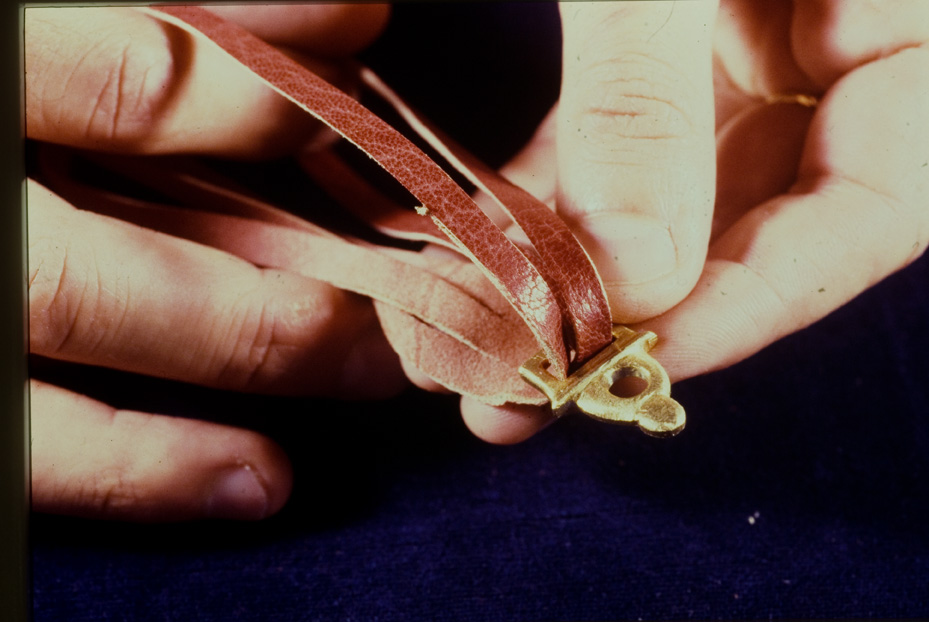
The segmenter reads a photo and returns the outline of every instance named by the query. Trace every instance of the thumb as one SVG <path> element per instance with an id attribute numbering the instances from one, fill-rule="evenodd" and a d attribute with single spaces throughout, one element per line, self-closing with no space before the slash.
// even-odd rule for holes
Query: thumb
<path id="1" fill-rule="evenodd" d="M 687 295 L 699 277 L 706 254 L 715 192 L 715 155 L 711 33 L 718 2 L 700 0 L 696 2 L 563 3 L 561 10 L 564 38 L 562 90 L 557 119 L 557 145 L 559 178 L 558 209 L 592 257 L 603 278 L 616 322 L 636 322 L 668 310 Z"/>

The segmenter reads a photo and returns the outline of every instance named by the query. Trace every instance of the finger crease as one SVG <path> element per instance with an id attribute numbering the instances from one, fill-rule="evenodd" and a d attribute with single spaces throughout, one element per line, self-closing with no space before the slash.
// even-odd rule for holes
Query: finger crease
<path id="1" fill-rule="evenodd" d="M 251 355 L 249 359 L 249 369 L 245 381 L 245 386 L 251 386 L 259 374 L 268 368 L 272 349 L 274 343 L 277 323 L 273 313 L 269 313 L 267 304 L 263 304 L 258 321 L 258 326 L 255 337 L 251 346 Z M 267 328 L 269 315 L 271 315 L 270 324 L 270 329 Z"/>
<path id="2" fill-rule="evenodd" d="M 52 308 L 61 307 L 65 316 L 66 321 L 57 344 L 53 347 L 52 352 L 63 352 L 75 331 L 87 285 L 86 281 L 79 297 L 77 304 L 73 309 L 67 289 L 68 273 L 68 259 L 67 249 L 65 247 L 60 274 L 56 289 L 52 299 Z"/>
<path id="3" fill-rule="evenodd" d="M 790 317 L 791 305 L 786 296 L 765 277 L 764 273 L 756 269 L 743 260 L 737 260 L 727 259 L 722 260 L 739 267 L 756 278 L 763 287 L 763 290 L 769 294 L 777 304 L 778 308 L 777 312 L 773 314 L 766 314 L 767 317 L 776 317 L 781 325 L 785 319 Z M 771 326 L 762 325 L 762 320 L 754 314 L 752 314 L 752 320 L 758 329 L 762 334 L 771 332 Z M 784 328 L 778 327 L 777 335 L 782 335 L 787 332 Z"/>
<path id="4" fill-rule="evenodd" d="M 117 70 L 117 80 L 115 98 L 115 105 L 112 117 L 109 138 L 113 139 L 117 137 L 125 104 L 125 98 L 124 91 L 127 79 L 126 75 L 128 60 L 128 49 L 124 48 L 122 52 Z"/>

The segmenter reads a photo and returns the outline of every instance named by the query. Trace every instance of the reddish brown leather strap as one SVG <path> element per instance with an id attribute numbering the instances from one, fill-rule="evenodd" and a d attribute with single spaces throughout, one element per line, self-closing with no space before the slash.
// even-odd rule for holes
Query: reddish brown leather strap
<path id="1" fill-rule="evenodd" d="M 393 106 L 415 131 L 473 183 L 495 200 L 523 231 L 540 257 L 543 272 L 551 283 L 572 331 L 568 346 L 575 351 L 571 362 L 582 363 L 610 342 L 612 328 L 611 315 L 603 285 L 590 258 L 564 222 L 535 197 L 498 174 L 411 109 L 371 71 L 362 69 L 362 78 L 365 83 Z"/>
<path id="2" fill-rule="evenodd" d="M 585 253 L 546 207 L 498 178 L 493 172 L 480 168 L 479 180 L 508 208 L 538 250 L 541 268 L 515 246 L 443 170 L 398 132 L 352 99 L 302 66 L 239 27 L 197 7 L 173 6 L 156 8 L 152 13 L 190 32 L 199 31 L 281 93 L 365 151 L 421 201 L 427 213 L 463 253 L 472 259 L 519 313 L 541 345 L 551 365 L 552 372 L 564 377 L 570 362 L 569 349 L 581 360 L 610 342 L 609 311 L 601 286 L 594 287 L 590 276 L 597 277 Z"/>

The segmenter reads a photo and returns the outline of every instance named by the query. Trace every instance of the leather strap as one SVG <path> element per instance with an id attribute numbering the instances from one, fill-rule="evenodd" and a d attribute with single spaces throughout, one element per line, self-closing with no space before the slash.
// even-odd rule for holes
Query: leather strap
<path id="1" fill-rule="evenodd" d="M 82 154 L 105 170 L 134 179 L 171 197 L 184 207 L 147 202 L 79 181 L 70 164 L 77 152 L 61 147 L 46 146 L 40 153 L 41 181 L 71 204 L 155 230 L 218 248 L 261 266 L 285 270 L 372 298 L 387 339 L 402 358 L 448 389 L 496 405 L 507 403 L 542 405 L 546 397 L 521 379 L 516 368 L 538 349 L 533 336 L 512 307 L 471 262 L 361 243 L 343 238 L 232 188 L 233 182 L 189 174 L 196 164 L 186 159 L 153 161 L 144 157 Z"/>
<path id="2" fill-rule="evenodd" d="M 423 210 L 459 249 L 475 263 L 516 310 L 544 350 L 554 374 L 565 377 L 571 363 L 580 363 L 611 341 L 610 316 L 603 287 L 587 255 L 563 224 L 547 207 L 468 157 L 447 152 L 444 157 L 472 174 L 476 183 L 505 206 L 535 246 L 539 259 L 527 256 L 482 212 L 470 197 L 437 165 L 406 138 L 347 95 L 243 29 L 195 6 L 167 6 L 144 10 L 193 34 L 205 36 L 265 81 L 271 87 L 326 124 L 368 154 L 423 203 Z"/>
<path id="3" fill-rule="evenodd" d="M 370 70 L 361 69 L 362 81 L 393 106 L 406 122 L 455 168 L 496 202 L 524 232 L 541 259 L 542 271 L 552 285 L 564 314 L 572 329 L 569 345 L 574 350 L 570 361 L 579 365 L 601 350 L 609 341 L 612 327 L 611 316 L 603 284 L 589 256 L 562 220 L 546 206 L 530 194 L 502 177 L 414 111 Z"/>

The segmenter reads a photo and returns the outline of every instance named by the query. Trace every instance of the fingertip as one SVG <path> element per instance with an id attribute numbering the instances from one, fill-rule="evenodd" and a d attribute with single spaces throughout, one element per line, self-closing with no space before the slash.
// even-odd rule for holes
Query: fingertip
<path id="1" fill-rule="evenodd" d="M 678 252 L 667 225 L 655 219 L 642 217 L 629 213 L 606 212 L 592 214 L 582 219 L 581 224 L 576 230 L 578 236 L 589 250 L 593 259 L 601 268 L 601 277 L 618 285 L 633 285 L 655 281 L 669 274 L 678 267 Z"/>
<path id="2" fill-rule="evenodd" d="M 672 227 L 659 219 L 632 212 L 603 211 L 576 218 L 571 222 L 572 229 L 596 266 L 603 282 L 615 321 L 622 323 L 638 322 L 667 311 L 686 297 L 698 279 L 703 265 L 706 249 L 708 230 L 693 229 L 672 233 Z"/>
<path id="3" fill-rule="evenodd" d="M 270 461 L 268 470 L 265 476 L 267 484 L 268 500 L 265 517 L 274 515 L 282 509 L 290 497 L 293 489 L 293 470 L 291 461 L 284 450 L 277 444 L 273 442 L 273 456 Z"/>
<path id="4" fill-rule="evenodd" d="M 428 376 L 417 367 L 409 360 L 402 358 L 400 360 L 403 371 L 406 376 L 412 384 L 419 388 L 429 392 L 440 393 L 450 393 L 451 391 Z"/>
<path id="5" fill-rule="evenodd" d="M 409 383 L 400 359 L 384 335 L 378 323 L 372 322 L 357 338 L 345 357 L 340 384 L 339 394 L 350 397 L 355 396 L 367 399 L 384 399 L 396 396 L 406 388 Z"/>
<path id="6" fill-rule="evenodd" d="M 209 10 L 246 28 L 261 38 L 275 44 L 293 46 L 318 55 L 329 56 L 343 56 L 358 52 L 373 41 L 386 27 L 391 11 L 390 4 L 360 3 L 330 4 L 242 6 L 208 6 Z"/>
<path id="7" fill-rule="evenodd" d="M 550 411 L 536 406 L 510 405 L 503 407 L 491 406 L 467 397 L 463 397 L 460 405 L 462 417 L 465 424 L 474 435 L 485 442 L 501 445 L 515 444 L 525 441 L 555 421 Z"/>
<path id="8" fill-rule="evenodd" d="M 270 438 L 256 432 L 245 431 L 253 448 L 251 456 L 254 456 L 253 469 L 256 477 L 265 490 L 266 500 L 263 514 L 258 518 L 264 518 L 274 515 L 283 508 L 290 496 L 293 486 L 293 471 L 292 464 L 287 454 L 279 444 Z"/>

